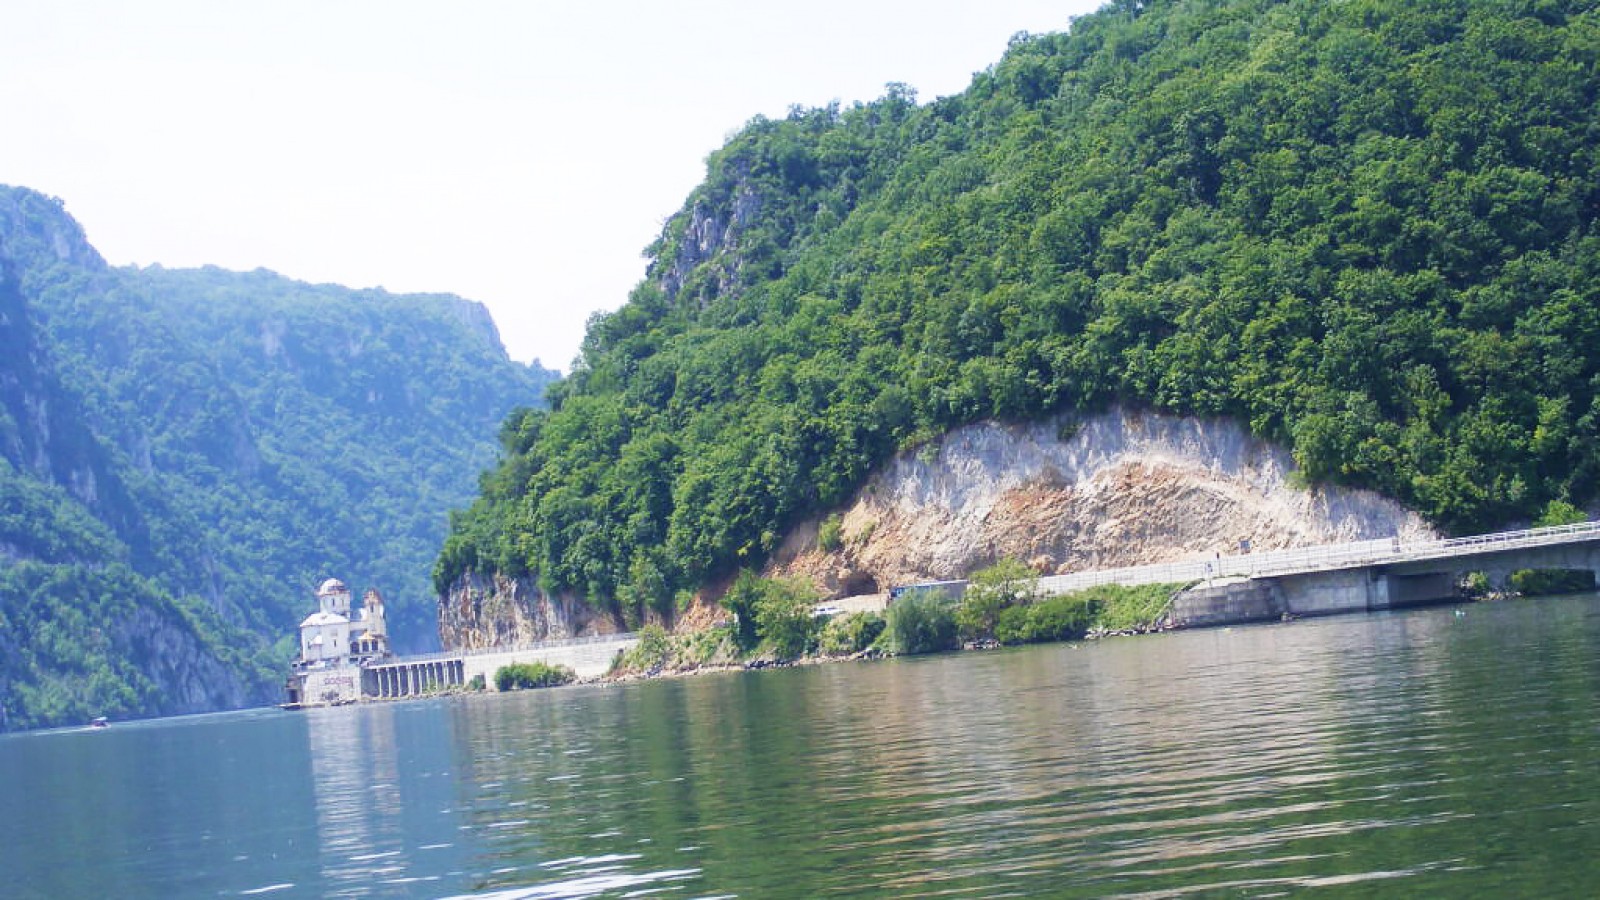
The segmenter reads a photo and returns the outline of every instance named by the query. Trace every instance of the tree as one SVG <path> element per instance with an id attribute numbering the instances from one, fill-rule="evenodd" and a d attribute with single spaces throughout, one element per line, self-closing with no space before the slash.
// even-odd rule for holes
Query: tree
<path id="1" fill-rule="evenodd" d="M 912 589 L 890 603 L 885 614 L 886 625 L 884 633 L 889 652 L 902 655 L 912 655 L 956 649 L 958 645 L 958 631 L 955 619 L 955 604 L 936 592 Z"/>
<path id="2" fill-rule="evenodd" d="M 1038 597 L 1037 575 L 1021 561 L 1007 557 L 991 566 L 973 573 L 954 615 L 962 638 L 971 641 L 993 639 L 1002 613 L 1008 608 L 1032 604 Z"/>
<path id="3" fill-rule="evenodd" d="M 762 594 L 762 580 L 752 570 L 741 570 L 734 582 L 720 600 L 720 605 L 733 615 L 735 640 L 742 652 L 753 649 L 759 640 L 756 610 Z"/>
<path id="4" fill-rule="evenodd" d="M 754 611 L 758 632 L 765 645 L 780 659 L 792 659 L 803 655 L 811 644 L 817 628 L 814 608 L 819 597 L 813 586 L 803 579 L 785 579 L 763 580 Z"/>
<path id="5" fill-rule="evenodd" d="M 1546 506 L 1544 511 L 1534 523 L 1536 527 L 1545 527 L 1583 523 L 1588 521 L 1588 516 L 1584 511 L 1563 500 L 1557 499 L 1549 502 Z"/>

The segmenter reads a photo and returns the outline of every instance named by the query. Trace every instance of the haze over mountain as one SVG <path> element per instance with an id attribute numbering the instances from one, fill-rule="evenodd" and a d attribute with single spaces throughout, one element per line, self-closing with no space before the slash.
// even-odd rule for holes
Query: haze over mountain
<path id="1" fill-rule="evenodd" d="M 295 282 L 266 271 L 123 269 L 107 267 L 59 202 L 23 188 L 0 188 L 0 587 L 0 728 L 32 727 L 109 716 L 190 712 L 274 701 L 317 582 L 331 575 L 384 594 L 397 646 L 414 651 L 436 646 L 436 623 L 426 575 L 445 528 L 445 511 L 469 498 L 478 472 L 493 461 L 495 427 L 516 406 L 537 404 L 553 373 L 509 361 L 484 307 L 449 295 L 396 295 Z"/>
<path id="2" fill-rule="evenodd" d="M 434 573 L 443 604 L 460 604 L 482 590 L 583 601 L 622 624 L 680 609 L 688 595 L 766 561 L 794 530 L 840 509 L 894 453 L 928 447 L 961 425 L 1126 409 L 1235 420 L 1256 437 L 1291 450 L 1301 479 L 1376 489 L 1450 532 L 1493 528 L 1592 504 L 1600 471 L 1600 17 L 1593 2 L 1118 0 L 1059 34 L 1016 37 L 1004 57 L 963 92 L 922 106 L 900 88 L 867 105 L 797 110 L 783 120 L 755 119 L 710 158 L 706 180 L 664 227 L 649 273 L 623 308 L 592 323 L 574 373 L 552 393 L 552 411 L 519 414 L 504 429 L 506 458 L 471 509 L 458 516 Z"/>

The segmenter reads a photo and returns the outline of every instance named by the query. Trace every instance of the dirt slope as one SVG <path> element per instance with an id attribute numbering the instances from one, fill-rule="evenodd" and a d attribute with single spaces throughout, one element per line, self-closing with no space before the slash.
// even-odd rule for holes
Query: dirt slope
<path id="1" fill-rule="evenodd" d="M 818 522 L 807 522 L 790 534 L 766 572 L 770 575 L 804 575 L 836 595 L 868 593 L 922 580 L 958 578 L 1008 555 L 1028 562 L 1044 574 L 1236 553 L 1244 540 L 1255 551 L 1395 535 L 1418 537 L 1434 533 L 1419 516 L 1374 493 L 1338 488 L 1303 488 L 1290 483 L 1294 464 L 1288 453 L 1254 440 L 1235 424 L 1116 411 L 1084 420 L 1065 418 L 1028 425 L 981 424 L 957 430 L 934 444 L 902 455 L 871 480 L 843 513 L 841 545 L 829 553 L 817 547 Z"/>

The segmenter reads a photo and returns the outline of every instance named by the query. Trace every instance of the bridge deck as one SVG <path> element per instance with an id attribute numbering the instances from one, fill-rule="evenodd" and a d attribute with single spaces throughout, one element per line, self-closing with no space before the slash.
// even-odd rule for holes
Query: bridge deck
<path id="1" fill-rule="evenodd" d="M 1042 577 L 1039 581 L 1040 589 L 1048 593 L 1066 593 L 1101 584 L 1135 585 L 1169 583 L 1186 584 L 1212 578 L 1281 576 L 1380 565 L 1388 566 L 1452 558 L 1465 558 L 1551 546 L 1600 542 L 1600 521 L 1439 540 L 1404 542 L 1391 538 L 1193 560 L 1173 563 L 1109 569 Z"/>

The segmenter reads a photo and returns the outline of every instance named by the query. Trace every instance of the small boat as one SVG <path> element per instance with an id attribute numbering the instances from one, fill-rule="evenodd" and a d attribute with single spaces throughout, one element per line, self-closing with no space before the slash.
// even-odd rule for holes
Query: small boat
<path id="1" fill-rule="evenodd" d="M 108 727 L 109 723 L 107 717 L 101 716 L 91 720 L 89 727 L 92 729 L 103 729 Z"/>

